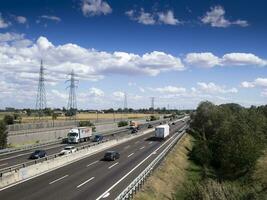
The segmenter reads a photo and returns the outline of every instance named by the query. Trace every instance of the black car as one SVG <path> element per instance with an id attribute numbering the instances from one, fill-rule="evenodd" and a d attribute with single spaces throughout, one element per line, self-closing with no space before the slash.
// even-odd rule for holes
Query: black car
<path id="1" fill-rule="evenodd" d="M 107 151 L 104 156 L 104 160 L 111 161 L 113 161 L 120 158 L 120 154 L 118 152 L 114 151 Z"/>
<path id="2" fill-rule="evenodd" d="M 103 140 L 103 136 L 101 135 L 95 135 L 93 141 L 94 142 L 99 142 Z"/>
<path id="3" fill-rule="evenodd" d="M 37 150 L 35 151 L 31 154 L 29 158 L 32 159 L 36 159 L 44 157 L 47 155 L 45 151 L 43 150 Z"/>
<path id="4" fill-rule="evenodd" d="M 175 125 L 175 122 L 173 122 L 172 125 Z"/>
<path id="5" fill-rule="evenodd" d="M 149 124 L 148 127 L 149 128 L 153 128 L 153 125 Z"/>
<path id="6" fill-rule="evenodd" d="M 133 134 L 138 132 L 138 129 L 135 128 L 134 130 L 133 128 L 131 133 Z"/>

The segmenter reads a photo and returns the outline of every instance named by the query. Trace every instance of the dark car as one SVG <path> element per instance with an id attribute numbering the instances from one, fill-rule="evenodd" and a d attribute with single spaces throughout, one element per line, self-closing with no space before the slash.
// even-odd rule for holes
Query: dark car
<path id="1" fill-rule="evenodd" d="M 173 122 L 172 125 L 175 125 L 175 122 Z"/>
<path id="2" fill-rule="evenodd" d="M 133 131 L 131 133 L 133 134 L 138 132 L 138 129 L 136 128 L 131 130 Z"/>
<path id="3" fill-rule="evenodd" d="M 99 142 L 103 140 L 103 136 L 101 135 L 95 135 L 93 139 L 93 142 Z"/>
<path id="4" fill-rule="evenodd" d="M 153 125 L 149 124 L 148 127 L 149 128 L 153 128 Z"/>
<path id="5" fill-rule="evenodd" d="M 120 158 L 120 154 L 118 152 L 114 151 L 107 151 L 104 156 L 104 160 L 111 161 L 113 161 Z"/>
<path id="6" fill-rule="evenodd" d="M 43 150 L 37 150 L 35 151 L 31 154 L 29 158 L 32 159 L 36 159 L 44 157 L 47 155 L 45 151 Z"/>

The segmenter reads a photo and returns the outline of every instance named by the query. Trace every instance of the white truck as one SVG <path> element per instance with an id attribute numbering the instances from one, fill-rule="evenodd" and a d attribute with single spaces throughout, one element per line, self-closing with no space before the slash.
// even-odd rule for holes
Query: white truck
<path id="1" fill-rule="evenodd" d="M 168 124 L 164 124 L 164 125 L 157 126 L 155 129 L 155 137 L 159 139 L 165 139 L 169 134 L 169 130 L 170 128 Z"/>
<path id="2" fill-rule="evenodd" d="M 78 128 L 74 128 L 70 129 L 70 130 L 68 134 L 68 143 L 77 143 L 87 141 L 89 141 L 91 136 L 92 136 L 92 128 L 90 127 L 76 127 Z"/>

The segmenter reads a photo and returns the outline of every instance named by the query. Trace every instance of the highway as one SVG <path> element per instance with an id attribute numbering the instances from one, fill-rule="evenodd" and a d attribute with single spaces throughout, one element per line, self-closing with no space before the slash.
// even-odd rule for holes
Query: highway
<path id="1" fill-rule="evenodd" d="M 29 161 L 29 157 L 32 152 L 37 149 L 42 149 L 46 151 L 48 156 L 49 155 L 50 155 L 58 153 L 66 146 L 69 144 L 59 144 L 61 143 L 57 144 L 48 145 L 44 147 L 39 147 L 27 150 L 17 152 L 13 152 L 9 154 L 1 155 L 0 156 L 0 170 L 6 168 L 23 163 Z M 105 136 L 104 135 L 105 139 L 110 139 L 116 137 L 121 137 L 122 135 L 129 134 L 130 132 L 130 130 L 123 130 L 125 129 L 117 131 L 118 130 L 115 130 L 110 133 L 114 133 L 114 136 L 108 135 L 109 136 Z M 76 144 L 70 144 L 77 147 L 80 146 L 91 143 L 93 142 L 89 141 L 87 142 Z M 142 130 L 148 127 L 146 126 L 148 125 L 143 125 L 141 129 Z"/>
<path id="2" fill-rule="evenodd" d="M 163 141 L 152 140 L 154 133 L 144 135 L 119 145 L 108 150 L 116 150 L 122 155 L 118 160 L 110 162 L 102 161 L 104 152 L 100 152 L 76 162 L 27 181 L 0 191 L 0 199 L 11 200 L 19 199 L 22 200 L 63 199 L 69 200 L 72 199 L 113 199 L 164 149 L 171 142 L 173 138 L 178 136 L 176 131 L 185 125 L 185 122 L 180 121 L 171 127 L 171 137 Z"/>

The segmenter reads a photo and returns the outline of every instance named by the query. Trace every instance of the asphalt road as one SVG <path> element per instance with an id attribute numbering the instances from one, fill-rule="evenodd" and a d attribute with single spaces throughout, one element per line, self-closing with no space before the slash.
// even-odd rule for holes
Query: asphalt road
<path id="1" fill-rule="evenodd" d="M 63 167 L 27 181 L 1 191 L 0 192 L 0 199 L 11 200 L 19 199 L 22 200 L 37 200 L 47 199 L 49 200 L 62 199 L 66 200 L 75 199 L 79 200 L 84 199 L 101 199 L 105 197 L 105 199 L 113 199 L 164 149 L 172 140 L 178 134 L 174 134 L 177 130 L 183 127 L 185 123 L 181 121 L 176 123 L 176 125 L 171 126 L 170 137 L 164 141 L 158 141 L 153 139 L 154 131 L 153 133 L 144 135 L 119 145 L 108 150 L 116 150 L 122 155 L 118 160 L 109 162 L 102 160 L 104 152 L 100 152 L 86 158 Z"/>

